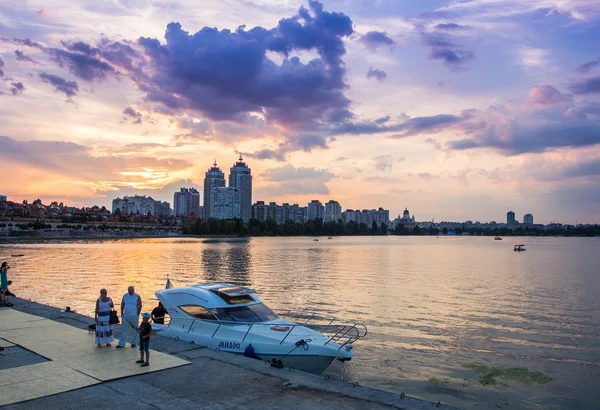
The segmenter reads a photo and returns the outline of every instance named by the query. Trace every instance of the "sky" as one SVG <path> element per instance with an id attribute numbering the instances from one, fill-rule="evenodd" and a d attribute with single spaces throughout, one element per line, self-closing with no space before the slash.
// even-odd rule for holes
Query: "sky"
<path id="1" fill-rule="evenodd" d="M 507 211 L 513 210 L 519 219 L 532 212 L 536 223 L 600 223 L 600 3 L 596 0 L 322 0 L 160 0 L 25 0 L 0 3 L 0 193 L 15 201 L 39 199 L 80 206 L 109 205 L 116 196 L 140 194 L 173 203 L 173 193 L 182 186 L 202 188 L 204 174 L 215 160 L 226 176 L 241 152 L 254 177 L 253 200 L 306 204 L 312 200 L 338 200 L 344 209 L 389 208 L 392 218 L 407 208 L 420 221 L 505 221 Z"/>

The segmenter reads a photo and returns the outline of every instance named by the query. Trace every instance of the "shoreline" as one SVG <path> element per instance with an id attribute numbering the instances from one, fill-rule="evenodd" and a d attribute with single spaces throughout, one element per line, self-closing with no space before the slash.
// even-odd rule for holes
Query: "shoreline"
<path id="1" fill-rule="evenodd" d="M 326 409 L 339 406 L 348 409 L 382 409 L 391 408 L 413 410 L 429 409 L 433 407 L 449 410 L 458 408 L 362 386 L 358 382 L 351 383 L 293 370 L 272 368 L 261 361 L 234 354 L 216 351 L 153 334 L 151 344 L 151 349 L 190 361 L 191 365 L 120 379 L 6 406 L 7 409 L 54 408 L 70 408 L 108 391 L 110 395 L 103 398 L 104 407 L 121 406 L 129 400 L 134 400 L 134 406 L 168 408 L 177 403 L 178 408 L 200 408 L 204 405 L 231 408 L 230 401 L 238 402 L 232 407 L 245 406 L 271 408 L 275 406 L 314 409 Z M 15 305 L 13 309 L 75 327 L 85 331 L 93 319 L 83 314 L 62 311 L 58 308 L 14 297 Z M 154 390 L 153 394 L 130 398 L 130 391 L 147 391 Z M 202 388 L 189 382 L 190 378 L 200 381 Z M 118 324 L 115 328 L 115 335 L 121 332 Z M 226 398 L 222 406 L 217 405 Z"/>

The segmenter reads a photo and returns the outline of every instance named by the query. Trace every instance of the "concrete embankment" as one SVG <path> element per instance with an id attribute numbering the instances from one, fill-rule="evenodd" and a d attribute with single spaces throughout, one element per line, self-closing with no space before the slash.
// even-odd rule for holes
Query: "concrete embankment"
<path id="1" fill-rule="evenodd" d="M 194 345 L 154 335 L 151 344 L 152 349 L 190 361 L 190 365 L 129 377 L 37 399 L 5 406 L 6 409 L 37 409 L 60 408 L 67 409 L 92 408 L 215 409 L 242 409 L 254 408 L 277 409 L 416 409 L 456 409 L 452 407 L 368 388 L 363 386 L 288 369 L 277 369 L 264 362 L 236 355 L 214 351 Z M 69 325 L 86 331 L 93 320 L 83 315 L 20 299 L 16 299 L 14 309 Z M 93 336 L 89 334 L 89 343 L 93 345 Z M 115 329 L 118 335 L 120 326 Z"/>

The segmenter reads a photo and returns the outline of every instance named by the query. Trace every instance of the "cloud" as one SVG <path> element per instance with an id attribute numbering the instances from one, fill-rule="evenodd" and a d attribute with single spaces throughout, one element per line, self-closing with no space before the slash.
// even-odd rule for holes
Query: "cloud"
<path id="1" fill-rule="evenodd" d="M 593 94 L 600 93 L 600 76 L 596 76 L 589 78 L 580 80 L 573 83 L 569 87 L 572 93 L 585 95 L 586 94 Z"/>
<path id="2" fill-rule="evenodd" d="M 61 77 L 43 72 L 39 74 L 39 78 L 43 81 L 50 84 L 54 85 L 54 90 L 58 92 L 64 92 L 68 98 L 76 95 L 79 90 L 78 82 L 72 81 L 68 81 Z"/>
<path id="3" fill-rule="evenodd" d="M 371 51 L 375 51 L 378 47 L 383 46 L 387 46 L 392 47 L 396 44 L 394 40 L 389 37 L 386 32 L 371 31 L 363 35 L 361 35 L 358 41 L 362 43 L 365 47 Z"/>
<path id="4" fill-rule="evenodd" d="M 586 73 L 590 71 L 595 68 L 600 66 L 600 58 L 597 59 L 583 64 L 579 66 L 576 70 L 577 71 L 581 73 Z"/>
<path id="5" fill-rule="evenodd" d="M 447 34 L 439 32 L 434 32 L 430 33 L 422 33 L 422 42 L 430 48 L 429 59 L 441 60 L 451 71 L 457 71 L 465 69 L 467 64 L 474 59 L 474 55 L 472 52 L 465 50 L 460 46 L 453 42 L 450 36 Z"/>
<path id="6" fill-rule="evenodd" d="M 571 103 L 573 99 L 572 100 L 572 95 L 560 93 L 557 89 L 549 85 L 537 85 L 539 86 L 532 87 L 529 92 L 529 97 L 526 103 L 536 106 L 541 106 L 541 107 L 549 105 L 565 103 Z"/>
<path id="7" fill-rule="evenodd" d="M 128 108 L 124 109 L 123 114 L 130 117 L 134 119 L 133 123 L 136 124 L 142 124 L 142 115 L 141 113 L 136 111 L 131 107 L 126 107 Z"/>
<path id="8" fill-rule="evenodd" d="M 3 69 L 5 65 L 5 64 L 2 58 L 0 58 L 0 77 L 3 77 L 4 75 L 4 73 Z"/>
<path id="9" fill-rule="evenodd" d="M 600 103 L 592 102 L 584 102 L 579 105 L 574 107 L 569 108 L 566 112 L 566 115 L 569 117 L 582 120 L 591 120 L 595 119 L 600 120 Z"/>
<path id="10" fill-rule="evenodd" d="M 396 155 L 390 154 L 385 155 L 380 155 L 372 158 L 375 169 L 381 171 L 392 170 L 394 162 L 400 162 L 404 161 L 404 158 L 398 158 L 394 156 Z"/>
<path id="11" fill-rule="evenodd" d="M 22 51 L 18 50 L 14 50 L 15 54 L 18 61 L 30 62 L 35 64 L 39 64 L 39 63 L 30 57 L 26 55 Z"/>
<path id="12" fill-rule="evenodd" d="M 395 132 L 389 137 L 395 139 L 436 132 L 456 125 L 469 119 L 471 115 L 471 111 L 467 110 L 462 112 L 459 116 L 447 114 L 443 114 L 405 119 L 401 117 L 402 122 L 393 124 L 389 124 L 381 119 L 372 122 L 346 123 L 336 127 L 331 128 L 329 131 L 332 135 L 345 134 L 353 135 L 387 133 Z"/>
<path id="13" fill-rule="evenodd" d="M 286 158 L 286 154 L 280 150 L 262 149 L 263 150 L 256 151 L 252 153 L 243 153 L 247 157 L 252 158 L 260 160 L 268 159 L 272 159 L 283 162 Z"/>
<path id="14" fill-rule="evenodd" d="M 327 170 L 310 167 L 299 167 L 297 168 L 290 164 L 281 167 L 265 170 L 259 177 L 268 184 L 258 192 L 261 194 L 281 195 L 290 194 L 328 194 L 329 190 L 325 183 L 335 178 L 335 175 Z"/>
<path id="15" fill-rule="evenodd" d="M 22 93 L 25 89 L 24 85 L 20 82 L 12 82 L 11 84 L 12 86 L 10 90 L 12 94 L 13 95 L 18 95 Z"/>
<path id="16" fill-rule="evenodd" d="M 124 146 L 115 152 L 120 153 L 125 153 L 140 152 L 151 151 L 157 149 L 169 148 L 169 146 L 164 144 L 156 143 L 131 143 L 133 144 L 128 144 Z"/>
<path id="17" fill-rule="evenodd" d="M 320 2 L 310 0 L 310 11 L 302 6 L 295 17 L 281 19 L 277 26 L 268 30 L 259 26 L 247 31 L 243 26 L 233 32 L 206 27 L 193 34 L 184 31 L 179 23 L 170 23 L 167 27 L 164 44 L 153 38 L 139 38 L 138 43 L 143 49 L 148 65 L 148 75 L 138 81 L 138 86 L 146 95 L 146 100 L 157 103 L 175 111 L 195 111 L 214 121 L 235 120 L 239 114 L 261 113 L 267 120 L 291 128 L 305 128 L 317 122 L 339 122 L 353 116 L 349 110 L 350 100 L 343 94 L 346 88 L 343 38 L 353 34 L 352 21 L 345 14 L 325 12 Z M 319 57 L 303 64 L 293 51 L 316 51 Z M 267 57 L 267 52 L 279 53 L 284 58 L 280 65 Z"/>
<path id="18" fill-rule="evenodd" d="M 387 75 L 384 70 L 374 69 L 372 68 L 374 67 L 370 67 L 366 75 L 367 78 L 376 78 L 377 80 L 382 82 L 386 79 Z"/>
<path id="19" fill-rule="evenodd" d="M 454 23 L 443 23 L 435 25 L 435 29 L 438 30 L 452 31 L 459 30 L 464 30 L 470 28 L 467 26 L 465 26 Z"/>
<path id="20" fill-rule="evenodd" d="M 547 67 L 551 64 L 549 51 L 544 49 L 536 48 L 525 46 L 520 46 L 515 52 L 519 63 L 524 69 L 533 70 L 538 70 Z"/>
<path id="21" fill-rule="evenodd" d="M 112 189 L 119 186 L 140 187 L 146 187 L 161 183 L 170 178 L 171 173 L 184 170 L 193 166 L 188 161 L 169 158 L 159 158 L 155 156 L 121 155 L 114 154 L 102 155 L 93 148 L 69 142 L 57 141 L 20 141 L 4 136 L 0 136 L 0 159 L 11 162 L 52 173 L 67 176 L 71 179 L 82 181 L 98 187 L 103 186 L 107 189 Z"/>

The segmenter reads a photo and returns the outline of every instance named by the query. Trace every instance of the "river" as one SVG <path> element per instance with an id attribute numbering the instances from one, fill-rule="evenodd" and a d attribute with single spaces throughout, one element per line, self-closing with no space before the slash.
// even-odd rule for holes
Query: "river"
<path id="1" fill-rule="evenodd" d="M 367 324 L 369 335 L 355 344 L 355 359 L 343 364 L 337 362 L 326 371 L 330 376 L 369 386 L 465 408 L 566 408 L 598 409 L 600 375 L 600 238 L 506 238 L 499 242 L 490 237 L 376 237 L 293 238 L 208 239 L 200 238 L 139 239 L 11 244 L 0 245 L 0 259 L 10 262 L 9 277 L 14 283 L 11 289 L 18 296 L 61 307 L 69 306 L 81 313 L 91 314 L 102 286 L 117 303 L 129 284 L 134 285 L 149 311 L 156 305 L 155 290 L 164 287 L 168 275 L 175 286 L 204 282 L 222 281 L 253 287 L 271 308 L 308 309 L 341 316 Z M 491 384 L 483 385 L 472 368 L 474 364 L 503 368 L 523 367 L 551 378 L 551 382 L 529 384 L 496 376 Z M 512 252 L 513 243 L 527 244 L 527 252 Z"/>

